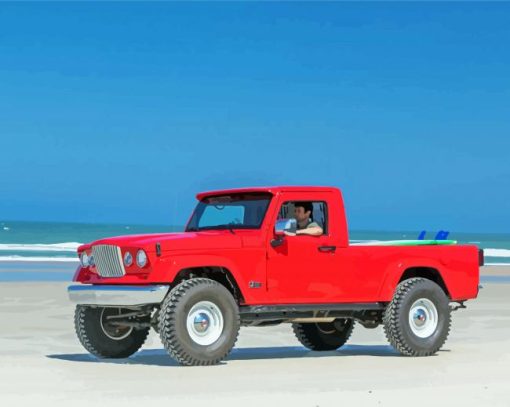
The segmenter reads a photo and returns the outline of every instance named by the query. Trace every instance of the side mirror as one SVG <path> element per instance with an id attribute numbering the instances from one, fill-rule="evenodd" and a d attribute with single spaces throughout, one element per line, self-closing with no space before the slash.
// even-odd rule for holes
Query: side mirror
<path id="1" fill-rule="evenodd" d="M 277 220 L 274 230 L 275 235 L 280 237 L 285 235 L 285 232 L 295 233 L 297 229 L 297 221 L 294 219 L 280 219 L 282 220 Z"/>

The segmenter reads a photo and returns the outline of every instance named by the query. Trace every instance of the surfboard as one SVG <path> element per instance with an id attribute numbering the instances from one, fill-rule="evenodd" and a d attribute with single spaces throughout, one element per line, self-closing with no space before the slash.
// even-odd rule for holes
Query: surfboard
<path id="1" fill-rule="evenodd" d="M 394 240 L 392 241 L 372 241 L 356 243 L 349 244 L 352 246 L 418 246 L 441 245 L 453 245 L 458 243 L 454 240 Z"/>

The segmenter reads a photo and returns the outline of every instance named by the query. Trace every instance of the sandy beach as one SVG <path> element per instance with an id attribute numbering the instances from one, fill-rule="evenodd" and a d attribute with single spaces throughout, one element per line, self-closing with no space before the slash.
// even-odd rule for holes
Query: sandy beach
<path id="1" fill-rule="evenodd" d="M 0 7 L 0 407 L 510 407 L 510 1 L 1 1 Z M 463 304 L 453 303 L 449 329 L 448 298 L 478 297 Z M 73 280 L 104 286 L 75 287 Z M 130 357 L 102 360 L 94 355 Z M 386 337 L 381 321 L 385 322 L 393 348 Z"/>
<path id="2" fill-rule="evenodd" d="M 240 406 L 280 405 L 311 406 L 365 405 L 370 406 L 429 406 L 433 405 L 474 406 L 508 406 L 508 368 L 510 364 L 510 336 L 509 267 L 485 267 L 482 276 L 502 276 L 501 281 L 484 282 L 478 299 L 468 303 L 468 309 L 454 312 L 452 332 L 444 348 L 437 356 L 426 358 L 409 358 L 398 356 L 387 343 L 381 327 L 371 330 L 357 326 L 348 344 L 339 351 L 322 353 L 306 351 L 295 339 L 289 325 L 261 328 L 243 328 L 234 351 L 225 363 L 211 367 L 179 367 L 164 351 L 156 334 L 152 331 L 143 349 L 130 358 L 122 360 L 98 360 L 86 353 L 75 337 L 73 325 L 73 306 L 67 301 L 66 282 L 0 282 L 0 401 L 3 406 L 18 405 L 58 406 L 79 405 L 160 405 L 164 404 L 194 406 L 203 405 Z"/>

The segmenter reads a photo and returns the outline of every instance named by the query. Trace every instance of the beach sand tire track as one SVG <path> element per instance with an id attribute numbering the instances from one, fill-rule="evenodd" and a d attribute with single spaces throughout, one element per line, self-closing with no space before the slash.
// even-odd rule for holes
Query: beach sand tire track
<path id="1" fill-rule="evenodd" d="M 449 299 L 441 287 L 432 281 L 424 278 L 412 278 L 401 282 L 397 287 L 393 299 L 388 305 L 384 313 L 383 318 L 384 330 L 387 338 L 391 345 L 404 356 L 412 356 L 417 357 L 426 356 L 430 356 L 439 351 L 446 341 L 451 327 L 451 311 L 449 307 Z M 437 310 L 438 317 L 437 326 L 432 334 L 425 338 L 419 337 L 413 333 L 409 321 L 409 315 L 412 305 L 418 300 L 423 298 L 432 301 Z"/>
<path id="2" fill-rule="evenodd" d="M 85 349 L 92 354 L 99 358 L 126 358 L 138 351 L 145 341 L 151 328 L 133 329 L 128 336 L 119 340 L 112 339 L 105 334 L 101 326 L 101 317 L 103 308 L 78 305 L 75 311 L 75 329 L 79 340 Z M 144 320 L 139 322 L 150 322 L 150 315 Z"/>
<path id="3" fill-rule="evenodd" d="M 192 366 L 217 364 L 229 355 L 238 337 L 240 326 L 240 320 L 238 307 L 231 293 L 222 285 L 216 281 L 205 278 L 194 278 L 185 281 L 173 288 L 163 302 L 159 315 L 159 329 L 162 342 L 169 355 L 181 365 Z M 219 338 L 209 345 L 201 345 L 195 342 L 190 335 L 186 324 L 188 315 L 193 306 L 201 302 L 210 302 L 216 305 L 221 312 L 224 323 Z"/>
<path id="4" fill-rule="evenodd" d="M 331 323 L 293 323 L 292 326 L 295 336 L 304 347 L 314 351 L 329 351 L 338 349 L 346 343 L 351 335 L 354 328 L 354 321 L 351 319 L 340 318 Z"/>

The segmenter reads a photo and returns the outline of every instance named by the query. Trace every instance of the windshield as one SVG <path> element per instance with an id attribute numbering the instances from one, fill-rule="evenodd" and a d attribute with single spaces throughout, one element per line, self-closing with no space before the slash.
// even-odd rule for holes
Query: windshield
<path id="1" fill-rule="evenodd" d="M 265 193 L 245 193 L 237 194 L 206 197 L 199 202 L 185 231 L 211 230 L 214 229 L 233 229 L 237 228 L 252 229 L 256 229 L 260 227 L 262 223 L 271 198 L 271 194 Z"/>

